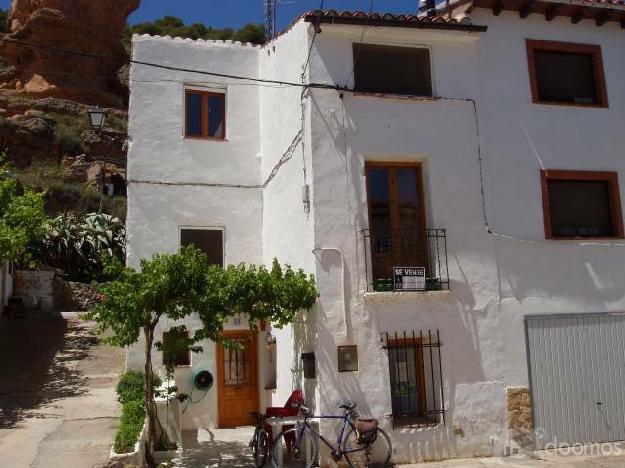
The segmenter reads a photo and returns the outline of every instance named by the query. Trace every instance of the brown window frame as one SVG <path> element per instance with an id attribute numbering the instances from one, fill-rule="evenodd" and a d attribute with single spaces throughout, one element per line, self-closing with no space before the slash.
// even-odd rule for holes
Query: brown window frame
<path id="1" fill-rule="evenodd" d="M 607 92 L 602 55 L 601 46 L 597 45 L 564 42 L 540 40 L 526 39 L 526 44 L 529 74 L 532 97 L 532 101 L 536 104 L 595 108 L 608 108 L 608 103 Z M 597 99 L 598 103 L 588 104 L 541 100 L 539 96 L 534 52 L 537 50 L 568 53 L 587 54 L 592 56 Z"/>
<path id="2" fill-rule="evenodd" d="M 353 73 L 354 83 L 354 89 L 357 95 L 373 95 L 405 97 L 433 98 L 434 94 L 434 83 L 432 53 L 431 47 L 425 46 L 414 46 L 396 45 L 373 43 L 361 43 L 352 43 L 352 55 L 354 71 Z M 384 86 L 378 83 L 374 86 L 370 87 L 363 86 L 362 79 L 362 71 L 359 67 L 365 62 L 359 60 L 360 56 L 363 52 L 367 53 L 367 49 L 371 51 L 390 53 L 400 53 L 404 54 L 417 53 L 417 51 L 424 52 L 427 59 L 427 74 L 425 74 L 428 82 L 422 85 L 429 90 L 428 92 L 422 93 L 416 91 L 406 92 L 396 90 L 383 90 Z M 400 63 L 405 63 L 405 57 L 401 57 Z"/>
<path id="3" fill-rule="evenodd" d="M 191 367 L 191 350 L 187 347 L 187 358 L 185 362 L 181 364 L 177 361 L 181 354 L 175 353 L 174 360 L 174 367 Z M 167 365 L 167 353 L 162 351 L 163 365 Z M 167 336 L 169 332 L 163 332 L 163 344 L 164 344 Z M 182 332 L 181 334 L 186 336 L 188 339 L 189 333 L 187 332 Z"/>
<path id="4" fill-rule="evenodd" d="M 185 127 L 184 128 L 184 138 L 187 139 L 212 140 L 217 141 L 225 141 L 227 133 L 227 125 L 226 127 L 227 119 L 226 94 L 217 92 L 206 91 L 191 89 L 185 89 L 184 110 Z M 190 135 L 187 134 L 188 125 L 187 114 L 187 102 L 188 96 L 193 94 L 202 96 L 202 133 L 200 136 Z M 209 121 L 208 117 L 209 111 L 208 100 L 209 96 L 215 96 L 220 98 L 223 106 L 223 136 L 219 137 L 209 136 Z"/>
<path id="5" fill-rule="evenodd" d="M 209 262 L 213 265 L 217 265 L 224 268 L 226 259 L 225 254 L 225 228 L 221 227 L 199 226 L 192 226 L 184 225 L 179 227 L 179 244 L 180 248 L 190 245 L 194 245 L 193 243 L 183 244 L 183 231 L 217 231 L 221 233 L 221 259 L 220 263 L 211 263 L 209 258 Z"/>
<path id="6" fill-rule="evenodd" d="M 381 235 L 373 230 L 372 212 L 372 200 L 370 196 L 370 186 L 371 180 L 370 169 L 381 168 L 388 170 L 389 184 L 389 215 L 390 229 L 389 238 L 393 239 L 390 254 L 395 257 L 395 266 L 409 266 L 398 264 L 403 263 L 402 259 L 397 258 L 401 253 L 401 247 L 397 240 L 406 235 L 400 222 L 398 194 L 395 169 L 411 168 L 415 170 L 417 183 L 415 189 L 418 202 L 418 212 L 417 217 L 418 227 L 415 233 L 415 239 L 426 235 L 427 228 L 423 170 L 423 164 L 419 162 L 393 162 L 367 161 L 365 164 L 366 194 L 370 240 Z M 375 271 L 380 262 L 385 262 L 371 252 L 370 264 L 374 282 L 380 278 L 376 278 Z M 424 243 L 422 253 L 427 276 L 430 271 L 430 266 L 426 243 Z"/>
<path id="7" fill-rule="evenodd" d="M 370 182 L 369 169 L 376 168 L 394 169 L 401 168 L 414 168 L 417 174 L 418 186 L 416 187 L 419 204 L 419 223 L 422 229 L 426 229 L 426 218 L 425 209 L 424 188 L 423 167 L 421 162 L 385 162 L 369 161 L 365 163 L 367 200 L 368 218 L 369 226 L 372 227 L 371 212 L 372 214 L 371 201 L 369 198 L 369 184 Z M 399 207 L 396 196 L 396 191 L 389 191 L 389 204 L 392 229 L 402 229 L 399 226 L 395 226 L 398 222 L 399 217 L 398 208 Z"/>
<path id="8" fill-rule="evenodd" d="M 422 340 L 418 338 L 405 338 L 400 339 L 389 339 L 387 345 L 389 349 L 394 349 L 396 358 L 398 357 L 402 349 L 405 354 L 409 348 L 414 353 L 415 363 L 415 377 L 418 390 L 416 395 L 417 413 L 406 419 L 405 423 L 408 425 L 422 423 L 427 420 L 427 398 L 425 376 L 425 365 L 423 349 L 424 344 Z M 393 395 L 393 382 L 389 381 L 391 388 L 391 399 L 394 404 L 397 397 Z M 389 366 L 396 365 L 399 361 L 392 362 L 389 355 Z"/>
<path id="9" fill-rule="evenodd" d="M 559 240 L 584 239 L 621 239 L 625 238 L 623 224 L 622 212 L 618 179 L 618 173 L 610 171 L 583 171 L 561 170 L 541 170 L 541 181 L 542 195 L 543 215 L 545 235 L 546 239 Z M 548 180 L 591 181 L 603 181 L 608 182 L 610 201 L 610 209 L 614 234 L 613 236 L 600 237 L 572 236 L 553 236 Z"/>

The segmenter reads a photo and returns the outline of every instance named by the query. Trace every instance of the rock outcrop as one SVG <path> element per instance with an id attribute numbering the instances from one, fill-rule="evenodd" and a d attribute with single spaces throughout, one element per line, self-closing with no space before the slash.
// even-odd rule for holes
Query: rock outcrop
<path id="1" fill-rule="evenodd" d="M 48 164 L 59 164 L 65 156 L 76 156 L 84 152 L 89 160 L 106 162 L 113 167 L 123 167 L 125 163 L 124 143 L 126 138 L 125 125 L 127 113 L 120 109 L 106 109 L 107 117 L 105 128 L 97 132 L 89 129 L 87 113 L 89 106 L 72 101 L 53 98 L 33 99 L 14 91 L 0 91 L 0 152 L 6 150 L 13 165 L 19 170 L 27 168 L 34 162 L 44 162 Z M 74 151 L 67 151 L 67 144 L 63 145 L 63 138 L 67 139 L 68 129 L 74 136 Z"/>
<path id="2" fill-rule="evenodd" d="M 23 90 L 30 96 L 50 96 L 58 98 L 75 100 L 87 104 L 95 104 L 120 107 L 125 105 L 127 90 L 119 81 L 117 72 L 127 60 L 127 54 L 120 40 L 128 15 L 138 8 L 140 0 L 14 0 L 9 15 L 9 33 L 0 38 L 0 53 L 9 67 L 0 77 L 1 87 L 8 89 Z"/>

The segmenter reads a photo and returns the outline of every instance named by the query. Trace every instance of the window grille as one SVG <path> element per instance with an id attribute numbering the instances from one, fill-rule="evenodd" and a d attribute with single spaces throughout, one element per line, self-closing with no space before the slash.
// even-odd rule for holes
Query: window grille
<path id="1" fill-rule="evenodd" d="M 425 267 L 426 271 L 425 290 L 450 290 L 450 285 L 447 252 L 446 229 L 430 228 L 421 231 L 407 230 L 396 230 L 381 234 L 374 233 L 369 230 L 362 230 L 366 267 L 367 291 L 393 291 L 393 267 Z"/>
<path id="2" fill-rule="evenodd" d="M 224 351 L 224 385 L 229 386 L 235 386 L 248 385 L 252 382 L 251 357 L 250 343 L 245 339 L 235 339 L 231 340 L 241 343 L 239 347 L 226 348 Z"/>
<path id="3" fill-rule="evenodd" d="M 427 333 L 421 331 L 382 333 L 381 337 L 382 347 L 388 351 L 393 427 L 415 427 L 434 426 L 445 422 L 444 397 L 442 377 L 441 346 L 440 334 L 438 330 L 434 332 L 428 329 Z"/>

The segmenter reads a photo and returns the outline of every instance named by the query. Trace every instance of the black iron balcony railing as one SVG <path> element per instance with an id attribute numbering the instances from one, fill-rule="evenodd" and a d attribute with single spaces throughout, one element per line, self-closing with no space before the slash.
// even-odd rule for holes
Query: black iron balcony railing
<path id="1" fill-rule="evenodd" d="M 363 234 L 366 262 L 367 291 L 384 291 L 407 290 L 403 288 L 398 288 L 394 274 L 394 268 L 400 267 L 407 268 L 424 269 L 425 277 L 414 283 L 416 287 L 411 290 L 449 290 L 449 278 L 447 254 L 446 229 L 428 229 L 422 230 L 396 230 L 378 233 L 363 229 Z"/>

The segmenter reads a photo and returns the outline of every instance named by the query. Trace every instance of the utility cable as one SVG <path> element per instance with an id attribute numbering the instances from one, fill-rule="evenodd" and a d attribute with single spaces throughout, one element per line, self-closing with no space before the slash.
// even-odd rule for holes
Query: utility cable
<path id="1" fill-rule="evenodd" d="M 279 172 L 280 168 L 292 158 L 296 148 L 302 139 L 303 132 L 300 130 L 293 139 L 287 150 L 283 154 L 280 159 L 272 169 L 264 183 L 260 184 L 246 184 L 224 183 L 194 182 L 174 182 L 132 179 L 128 179 L 127 183 L 133 183 L 151 185 L 174 186 L 189 186 L 206 187 L 229 188 L 254 189 L 262 189 L 266 188 Z"/>
<path id="2" fill-rule="evenodd" d="M 374 0 L 371 0 L 367 17 L 366 21 L 364 25 L 360 39 L 358 45 L 362 45 L 364 39 L 365 33 L 369 24 L 369 20 L 374 8 Z M 358 47 L 355 55 L 354 56 L 353 64 L 351 72 L 347 79 L 345 81 L 345 87 L 354 75 L 356 66 L 360 55 L 361 49 L 362 48 Z"/>
<path id="3" fill-rule="evenodd" d="M 353 93 L 356 91 L 343 86 L 324 83 L 300 83 L 285 81 L 256 78 L 230 74 L 190 69 L 130 59 L 130 63 L 156 68 L 244 81 L 260 84 L 269 84 L 296 87 L 307 89 L 322 89 Z M 493 230 L 489 222 L 486 211 L 486 199 L 483 168 L 484 161 L 482 156 L 477 106 L 474 99 L 466 98 L 434 98 L 434 100 L 465 101 L 472 103 L 475 115 L 478 144 L 478 160 L 480 183 L 480 190 L 483 220 L 486 231 L 497 238 L 536 244 L 554 246 L 553 242 L 534 239 L 527 239 L 500 233 Z M 272 170 L 267 180 L 261 185 L 194 183 L 181 183 L 134 180 L 128 180 L 128 182 L 163 185 L 182 185 L 241 188 L 265 188 L 269 182 L 273 179 L 283 164 L 290 160 L 298 143 L 303 140 L 303 121 L 302 127 L 287 150 Z M 100 55 L 27 41 L 4 37 L 0 41 L 4 41 L 90 58 L 111 59 L 115 57 L 104 55 Z M 625 247 L 625 243 L 578 242 L 566 245 L 586 247 L 593 246 Z M 544 166 L 531 140 L 525 131 L 535 155 L 538 159 L 540 166 Z M 354 66 L 348 80 L 354 75 L 358 56 L 354 60 Z M 362 43 L 368 25 L 368 21 L 364 26 L 361 36 Z M 374 0 L 370 2 L 370 14 L 373 8 Z"/>

